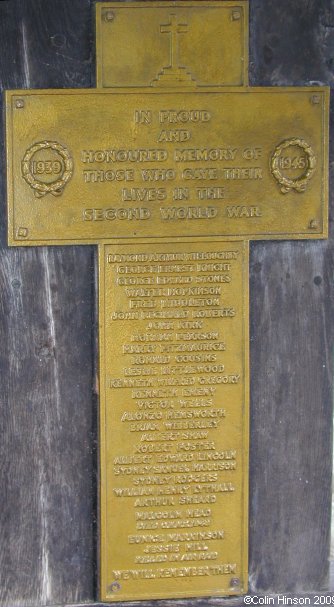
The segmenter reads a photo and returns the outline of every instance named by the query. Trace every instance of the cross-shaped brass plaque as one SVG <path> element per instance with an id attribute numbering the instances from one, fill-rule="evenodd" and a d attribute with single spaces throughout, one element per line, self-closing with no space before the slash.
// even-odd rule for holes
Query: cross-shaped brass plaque
<path id="1" fill-rule="evenodd" d="M 250 88 L 247 84 L 248 7 L 246 2 L 193 2 L 97 3 L 97 90 L 12 91 L 6 94 L 9 225 L 8 236 L 11 246 L 99 243 L 100 406 L 101 482 L 101 598 L 108 601 L 239 594 L 247 590 L 249 358 L 248 353 L 248 240 L 253 239 L 306 239 L 327 237 L 328 193 L 328 89 L 323 87 L 291 88 Z"/>

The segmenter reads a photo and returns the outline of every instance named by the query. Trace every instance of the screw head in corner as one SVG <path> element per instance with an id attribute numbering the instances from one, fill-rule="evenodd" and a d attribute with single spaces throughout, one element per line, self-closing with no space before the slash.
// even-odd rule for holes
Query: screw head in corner
<path id="1" fill-rule="evenodd" d="M 106 10 L 103 14 L 103 20 L 107 22 L 112 22 L 114 19 L 114 12 L 110 10 Z"/>
<path id="2" fill-rule="evenodd" d="M 318 230 L 320 228 L 319 221 L 316 219 L 311 219 L 309 223 L 308 229 L 309 228 L 311 230 Z"/>
<path id="3" fill-rule="evenodd" d="M 240 9 L 234 9 L 232 10 L 231 19 L 232 21 L 236 21 L 241 19 L 241 13 Z"/>

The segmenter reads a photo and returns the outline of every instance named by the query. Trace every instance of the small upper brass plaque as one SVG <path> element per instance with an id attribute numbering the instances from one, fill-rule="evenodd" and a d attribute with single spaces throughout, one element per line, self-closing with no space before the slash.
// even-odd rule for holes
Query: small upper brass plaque
<path id="1" fill-rule="evenodd" d="M 19 91 L 7 93 L 7 147 L 9 215 L 9 243 L 17 245 L 35 244 L 96 243 L 114 238 L 191 237 L 241 236 L 254 239 L 327 237 L 327 148 L 328 92 L 325 88 L 271 89 L 228 89 L 223 93 L 216 90 L 173 94 L 156 90 L 141 92 L 134 89 L 120 90 Z"/>
<path id="2" fill-rule="evenodd" d="M 242 594 L 247 590 L 248 422 L 249 379 L 248 362 L 248 242 L 226 241 L 161 244 L 123 243 L 100 246 L 100 319 L 101 561 L 101 600 L 113 601 Z"/>
<path id="3" fill-rule="evenodd" d="M 97 87 L 119 87 L 132 86 L 193 88 L 206 86 L 241 86 L 247 84 L 248 70 L 248 2 L 242 0 L 238 2 L 210 0 L 188 0 L 179 2 L 162 1 L 158 2 L 112 3 L 96 3 L 97 53 Z"/>

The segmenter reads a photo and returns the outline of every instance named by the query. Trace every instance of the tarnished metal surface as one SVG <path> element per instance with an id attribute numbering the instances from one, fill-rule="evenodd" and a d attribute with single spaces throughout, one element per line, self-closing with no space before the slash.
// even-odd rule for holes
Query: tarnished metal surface
<path id="1" fill-rule="evenodd" d="M 100 328 L 101 426 L 101 595 L 104 600 L 121 600 L 241 594 L 247 589 L 248 419 L 249 382 L 248 359 L 248 244 L 239 241 L 202 243 L 194 240 L 190 243 L 166 244 L 147 244 L 137 243 L 100 246 Z"/>
<path id="2" fill-rule="evenodd" d="M 89 251 L 59 248 L 36 252 L 8 250 L 3 246 L 1 267 L 3 356 L 2 361 L 2 391 L 4 398 L 4 425 L 2 487 L 7 498 L 1 512 L 3 542 L 0 593 L 3 604 L 61 604 L 93 600 L 93 580 L 97 568 L 92 553 L 92 523 L 96 513 L 92 502 L 91 454 L 96 444 L 90 402 L 90 337 L 91 261 Z M 285 243 L 279 246 L 270 242 L 253 246 L 252 281 L 252 388 L 253 392 L 252 485 L 250 576 L 253 593 L 324 588 L 326 578 L 330 488 L 331 368 L 331 296 L 333 253 L 330 243 Z M 88 86 L 91 80 L 90 0 L 28 1 L 18 3 L 0 2 L 0 27 L 4 50 L 0 57 L 3 87 Z M 277 85 L 332 80 L 333 22 L 327 2 L 302 0 L 294 12 L 291 3 L 258 0 L 253 6 L 252 81 Z M 27 193 L 32 184 L 45 202 L 59 203 L 72 183 L 76 169 L 67 153 L 66 142 L 55 142 L 42 132 L 38 150 L 29 141 L 16 168 L 24 180 Z M 288 149 L 284 138 L 270 158 L 270 169 L 279 189 L 291 187 L 297 207 L 305 196 L 297 190 L 312 183 L 319 166 L 307 136 L 295 132 L 287 137 L 298 141 L 300 155 L 294 165 L 309 163 L 306 176 L 297 182 L 296 175 L 280 173 L 291 161 L 281 153 Z M 167 67 L 171 31 L 159 31 L 156 38 L 166 47 L 161 67 Z M 118 36 L 116 68 L 133 42 L 132 36 L 122 45 Z M 29 164 L 45 153 L 44 163 L 31 174 Z M 159 25 L 169 29 L 174 11 L 169 10 Z M 203 53 L 204 31 L 198 51 L 208 64 L 208 47 Z M 18 224 L 22 245 L 28 235 L 23 225 Z M 176 26 L 188 25 L 186 16 L 179 11 L 180 19 Z M 115 41 L 117 24 L 107 17 Z M 24 525 L 18 524 L 18 509 L 25 512 Z M 179 33 L 183 46 L 192 31 Z M 78 329 L 81 347 L 72 347 Z M 226 77 L 225 55 L 221 63 L 221 73 Z M 310 230 L 317 230 L 315 217 L 310 222 Z M 301 116 L 296 112 L 295 126 L 300 127 Z M 27 199 L 29 206 L 38 201 L 38 196 Z M 130 82 L 118 73 L 124 87 Z M 187 67 L 182 50 L 179 61 Z M 218 31 L 221 38 L 225 37 L 225 27 Z M 204 236 L 200 251 L 207 250 Z M 77 127 L 84 130 L 86 117 Z M 120 526 L 113 518 L 107 525 Z M 140 25 L 146 34 L 148 21 Z M 18 438 L 16 421 L 21 420 Z M 317 104 L 317 90 L 311 102 Z M 34 128 L 45 118 L 40 115 Z M 141 49 L 147 44 L 143 35 Z"/>
<path id="3" fill-rule="evenodd" d="M 247 83 L 247 39 L 248 9 L 245 2 L 97 4 L 97 90 L 39 91 L 14 91 L 7 94 L 7 143 L 10 245 L 98 243 L 100 264 L 99 297 L 100 330 L 101 446 L 101 597 L 110 601 L 242 594 L 247 590 L 249 349 L 248 324 L 248 239 L 326 238 L 327 234 L 328 126 L 328 90 L 324 88 L 248 88 Z"/>
<path id="4" fill-rule="evenodd" d="M 268 89 L 228 89 L 224 93 L 216 91 L 163 93 L 160 89 L 116 91 L 104 90 L 13 92 L 7 94 L 7 140 L 9 216 L 9 243 L 17 245 L 80 243 L 96 243 L 116 238 L 149 238 L 157 236 L 164 238 L 234 236 L 256 239 L 287 238 L 321 238 L 327 235 L 327 173 L 328 90 L 324 88 Z"/>
<path id="5" fill-rule="evenodd" d="M 178 87 L 183 84 L 193 88 L 197 86 L 242 86 L 248 83 L 248 2 L 241 2 L 192 0 L 179 2 L 96 3 L 97 85 L 101 87 L 140 86 L 154 87 L 161 86 Z"/>

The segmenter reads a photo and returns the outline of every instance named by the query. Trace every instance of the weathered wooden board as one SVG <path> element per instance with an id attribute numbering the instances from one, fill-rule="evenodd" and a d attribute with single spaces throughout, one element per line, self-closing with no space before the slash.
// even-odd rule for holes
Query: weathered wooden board
<path id="1" fill-rule="evenodd" d="M 95 252 L 90 247 L 8 250 L 6 239 L 3 132 L 1 124 L 2 172 L 1 176 L 0 267 L 0 347 L 1 417 L 0 478 L 1 496 L 0 521 L 0 607 L 25 607 L 86 602 L 97 605 L 96 463 L 97 417 L 94 376 L 96 355 L 95 302 Z M 331 497 L 331 407 L 333 332 L 333 231 L 329 242 L 257 243 L 251 246 L 251 378 L 250 585 L 253 591 L 292 591 L 319 590 L 326 585 Z M 0 79 L 2 88 L 88 87 L 94 83 L 94 45 L 93 4 L 92 0 L 0 0 Z M 251 27 L 250 37 L 251 81 L 253 85 L 306 85 L 310 83 L 331 84 L 333 80 L 334 50 L 334 9 L 331 0 L 250 0 Z M 242 605 L 242 600 L 197 600 L 196 605 Z M 190 601 L 178 601 L 177 605 L 188 606 Z"/>
<path id="2" fill-rule="evenodd" d="M 0 389 L 1 409 L 0 481 L 1 493 L 0 524 L 0 604 L 33 606 L 91 599 L 94 595 L 94 565 L 95 551 L 93 535 L 95 511 L 96 409 L 93 392 L 94 310 L 94 253 L 90 247 L 15 250 L 7 248 L 5 235 L 6 213 L 4 181 L 5 168 L 2 162 L 1 190 L 0 315 L 1 353 Z M 91 86 L 91 48 L 92 26 L 91 3 L 84 0 L 23 2 L 0 1 L 0 75 L 2 88 L 47 86 L 56 87 Z M 1 125 L 1 143 L 3 152 L 3 131 Z"/>
<path id="3" fill-rule="evenodd" d="M 250 585 L 254 590 L 297 591 L 325 588 L 327 580 L 327 561 L 330 526 L 332 404 L 333 348 L 333 218 L 330 210 L 330 239 L 326 242 L 314 242 L 306 246 L 300 242 L 255 244 L 251 247 L 250 288 L 251 312 L 251 434 Z M 254 0 L 251 4 L 251 82 L 261 85 L 300 85 L 312 82 L 333 84 L 334 6 L 328 0 L 284 0 L 279 3 Z M 333 159 L 333 141 L 330 152 Z M 333 192 L 330 205 L 333 210 Z"/>

